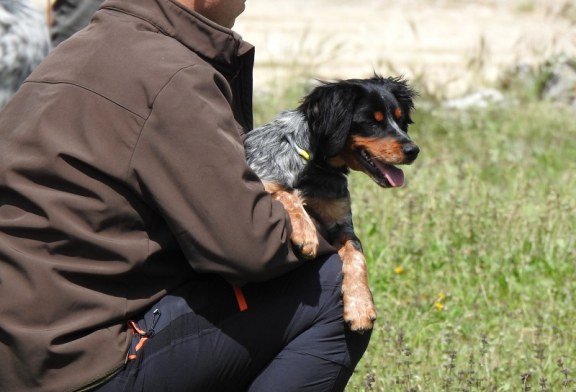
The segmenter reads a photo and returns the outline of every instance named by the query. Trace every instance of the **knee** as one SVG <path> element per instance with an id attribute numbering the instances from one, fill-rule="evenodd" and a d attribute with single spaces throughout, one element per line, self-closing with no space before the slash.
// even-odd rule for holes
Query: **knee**
<path id="1" fill-rule="evenodd" d="M 342 280 L 342 260 L 338 254 L 333 254 L 323 259 L 314 261 L 314 263 L 318 263 L 318 272 L 319 280 L 322 285 L 326 287 L 336 287 L 341 290 Z"/>
<path id="2" fill-rule="evenodd" d="M 290 284 L 294 284 L 300 288 L 301 293 L 307 293 L 308 295 L 317 296 L 322 293 L 331 295 L 332 291 L 340 300 L 342 284 L 342 262 L 338 254 L 334 254 L 324 257 L 318 258 L 305 264 L 293 271 L 290 278 Z"/>
<path id="3" fill-rule="evenodd" d="M 347 344 L 350 363 L 350 368 L 353 369 L 355 368 L 367 349 L 372 335 L 372 330 L 366 331 L 360 332 L 362 333 L 351 331 L 346 325 L 345 337 L 346 335 L 346 344 Z"/>

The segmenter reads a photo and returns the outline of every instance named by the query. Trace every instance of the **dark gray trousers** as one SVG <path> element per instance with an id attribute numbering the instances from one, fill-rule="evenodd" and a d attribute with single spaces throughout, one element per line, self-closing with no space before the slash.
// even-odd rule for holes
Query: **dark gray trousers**
<path id="1" fill-rule="evenodd" d="M 359 334 L 350 332 L 343 322 L 341 296 L 341 260 L 335 255 L 324 260 L 313 261 L 284 276 L 267 282 L 250 284 L 241 288 L 248 308 L 242 312 L 232 287 L 228 283 L 217 277 L 191 284 L 161 300 L 136 322 L 141 331 L 151 336 L 137 352 L 134 347 L 142 340 L 136 334 L 132 351 L 135 356 L 120 373 L 98 390 L 99 392 L 138 391 L 168 392 L 219 391 L 283 392 L 306 391 L 343 391 L 354 369 L 367 347 L 371 333 Z"/>

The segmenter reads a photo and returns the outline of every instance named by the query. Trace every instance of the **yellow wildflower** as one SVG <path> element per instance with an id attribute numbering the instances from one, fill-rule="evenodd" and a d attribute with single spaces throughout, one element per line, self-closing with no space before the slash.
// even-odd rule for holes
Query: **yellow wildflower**
<path id="1" fill-rule="evenodd" d="M 444 303 L 446 299 L 446 295 L 444 292 L 440 292 L 434 304 L 434 308 L 438 311 L 442 311 L 444 308 Z"/>

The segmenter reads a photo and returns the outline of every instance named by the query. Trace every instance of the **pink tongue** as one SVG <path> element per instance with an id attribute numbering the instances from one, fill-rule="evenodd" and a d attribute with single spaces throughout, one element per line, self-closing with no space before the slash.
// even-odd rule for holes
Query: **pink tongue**
<path id="1" fill-rule="evenodd" d="M 377 166 L 388 181 L 392 187 L 399 187 L 403 186 L 404 182 L 404 174 L 402 170 L 394 166 L 385 164 L 379 162 L 375 162 Z"/>

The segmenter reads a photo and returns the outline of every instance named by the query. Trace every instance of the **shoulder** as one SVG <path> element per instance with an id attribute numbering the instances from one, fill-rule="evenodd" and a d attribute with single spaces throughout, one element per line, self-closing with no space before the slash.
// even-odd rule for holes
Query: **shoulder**
<path id="1" fill-rule="evenodd" d="M 114 42 L 100 40 L 97 35 L 91 34 L 75 36 L 59 45 L 37 70 L 30 80 L 37 82 L 70 86 L 70 94 L 79 95 L 78 105 L 85 99 L 105 99 L 125 108 L 143 118 L 148 116 L 158 95 L 169 86 L 175 89 L 186 89 L 193 79 L 203 79 L 218 80 L 222 79 L 213 67 L 193 52 L 184 48 L 176 41 L 160 34 L 148 33 L 135 40 L 121 36 Z M 172 83 L 176 80 L 180 80 L 179 86 Z"/>

